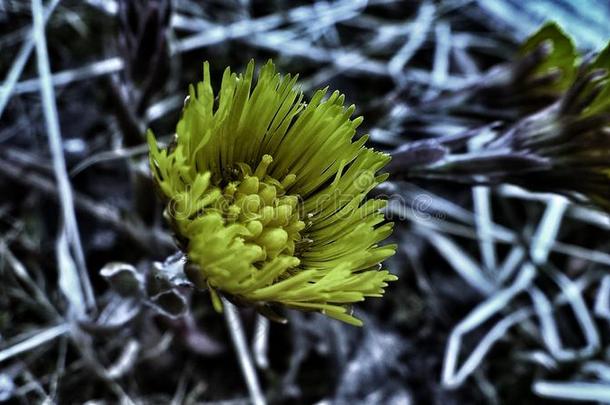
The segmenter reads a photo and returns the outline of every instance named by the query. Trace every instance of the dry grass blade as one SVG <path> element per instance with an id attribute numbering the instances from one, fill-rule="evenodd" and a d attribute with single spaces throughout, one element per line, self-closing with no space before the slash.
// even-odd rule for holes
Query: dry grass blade
<path id="1" fill-rule="evenodd" d="M 33 333 L 28 337 L 21 340 L 15 343 L 9 343 L 6 348 L 0 350 L 0 362 L 2 362 L 13 357 L 34 349 L 55 339 L 69 332 L 70 326 L 66 323 L 62 323 Z"/>
<path id="2" fill-rule="evenodd" d="M 249 352 L 243 328 L 237 308 L 226 299 L 222 298 L 223 306 L 223 310 L 228 328 L 239 360 L 243 375 L 246 381 L 251 400 L 254 405 L 263 405 L 267 403 L 261 389 L 251 356 Z"/>
<path id="3" fill-rule="evenodd" d="M 33 28 L 26 37 L 25 41 L 21 48 L 17 57 L 13 63 L 9 72 L 0 89 L 0 118 L 13 92 L 30 55 L 34 48 L 35 42 L 34 28 Z M 42 25 L 46 24 L 52 13 L 59 3 L 60 0 L 51 0 L 44 13 Z"/>
<path id="4" fill-rule="evenodd" d="M 33 35 L 37 53 L 38 69 L 40 77 L 43 108 L 46 123 L 50 149 L 52 153 L 54 170 L 60 194 L 60 199 L 65 227 L 61 238 L 65 238 L 66 245 L 65 254 L 61 254 L 58 258 L 60 271 L 67 272 L 72 268 L 69 262 L 61 262 L 74 254 L 74 259 L 77 275 L 66 276 L 79 282 L 75 289 L 69 289 L 69 294 L 82 294 L 82 309 L 93 309 L 95 305 L 95 300 L 86 265 L 75 214 L 71 187 L 68 176 L 63 153 L 62 142 L 54 92 L 51 80 L 44 25 L 42 5 L 40 0 L 32 0 Z M 70 301 L 75 302 L 81 301 L 80 297 L 72 297 Z M 68 254 L 68 247 L 73 250 Z"/>

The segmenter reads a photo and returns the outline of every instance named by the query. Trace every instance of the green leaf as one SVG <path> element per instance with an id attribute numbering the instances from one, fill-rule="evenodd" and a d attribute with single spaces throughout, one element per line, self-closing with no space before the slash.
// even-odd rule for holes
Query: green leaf
<path id="1" fill-rule="evenodd" d="M 597 56 L 590 66 L 590 71 L 601 69 L 606 70 L 606 77 L 596 82 L 596 85 L 601 85 L 603 87 L 599 94 L 595 98 L 588 107 L 584 110 L 583 115 L 588 116 L 600 113 L 606 113 L 610 112 L 610 41 L 606 46 Z"/>
<path id="2" fill-rule="evenodd" d="M 526 40 L 522 45 L 519 54 L 525 55 L 536 50 L 542 43 L 549 43 L 552 47 L 550 52 L 546 58 L 538 65 L 534 72 L 535 77 L 551 73 L 557 69 L 561 71 L 561 78 L 554 83 L 551 87 L 556 90 L 561 91 L 566 90 L 572 83 L 575 77 L 579 56 L 573 41 L 555 22 L 549 22 L 544 25 L 535 33 Z"/>

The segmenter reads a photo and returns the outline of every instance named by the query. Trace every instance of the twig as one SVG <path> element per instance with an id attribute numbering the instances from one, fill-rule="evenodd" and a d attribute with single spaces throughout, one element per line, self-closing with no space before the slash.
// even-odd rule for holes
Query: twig
<path id="1" fill-rule="evenodd" d="M 534 312 L 528 307 L 522 308 L 505 317 L 494 326 L 478 343 L 468 356 L 461 367 L 457 367 L 458 359 L 461 351 L 462 341 L 465 335 L 479 327 L 495 315 L 506 309 L 518 294 L 529 289 L 537 275 L 536 267 L 530 262 L 526 262 L 522 267 L 520 272 L 515 281 L 508 287 L 497 290 L 468 314 L 452 331 L 446 348 L 442 374 L 442 384 L 449 388 L 456 388 L 463 384 L 467 377 L 475 370 L 494 343 L 502 337 L 508 329 L 526 320 Z M 556 238 L 564 214 L 567 207 L 567 201 L 560 196 L 550 201 L 537 227 L 530 249 L 530 253 L 533 263 L 542 263 L 546 261 Z"/>
<path id="2" fill-rule="evenodd" d="M 343 0 L 330 5 L 317 4 L 313 6 L 305 6 L 294 8 L 286 13 L 277 13 L 250 20 L 243 20 L 227 25 L 220 25 L 210 28 L 201 20 L 185 17 L 178 14 L 173 16 L 172 25 L 178 28 L 201 32 L 185 38 L 178 43 L 174 51 L 178 53 L 190 51 L 199 48 L 221 43 L 227 40 L 249 37 L 256 34 L 270 31 L 285 23 L 303 23 L 313 21 L 320 22 L 321 13 L 325 18 L 332 20 L 332 23 L 353 17 L 351 13 L 363 7 L 366 2 L 359 1 Z M 376 0 L 369 3 L 388 3 L 396 0 Z"/>
<path id="3" fill-rule="evenodd" d="M 10 358 L 33 349 L 69 332 L 70 328 L 67 323 L 61 323 L 61 324 L 54 326 L 35 334 L 32 336 L 6 348 L 0 351 L 0 362 L 4 361 Z"/>
<path id="4" fill-rule="evenodd" d="M 258 367 L 262 369 L 267 369 L 269 366 L 269 362 L 267 353 L 268 349 L 270 321 L 265 316 L 257 315 L 252 346 L 255 361 Z"/>
<path id="5" fill-rule="evenodd" d="M 121 215 L 114 207 L 99 203 L 86 196 L 76 192 L 73 195 L 75 207 L 99 220 L 107 223 L 119 232 L 127 236 L 134 241 L 141 247 L 149 251 L 153 251 L 158 248 L 169 249 L 174 249 L 174 243 L 168 234 L 157 229 L 142 229 L 133 226 L 127 221 Z M 15 181 L 29 186 L 33 189 L 53 198 L 59 200 L 59 192 L 56 186 L 47 178 L 35 173 L 28 171 L 12 162 L 8 162 L 4 159 L 0 159 L 0 174 L 5 176 Z"/>
<path id="6" fill-rule="evenodd" d="M 121 71 L 124 67 L 123 60 L 119 57 L 113 57 L 108 59 L 100 61 L 78 68 L 63 71 L 55 73 L 51 76 L 51 80 L 54 87 L 64 86 L 73 82 L 110 74 Z M 21 94 L 39 91 L 41 83 L 40 79 L 29 79 L 17 83 L 14 88 L 14 94 Z"/>
<path id="7" fill-rule="evenodd" d="M 601 402 L 606 403 L 610 402 L 610 384 L 606 383 L 572 382 L 564 382 L 548 381 L 542 380 L 534 383 L 533 390 L 537 395 L 558 400 L 562 399 L 572 401 L 584 401 Z"/>
<path id="8" fill-rule="evenodd" d="M 52 82 L 47 49 L 41 0 L 32 0 L 33 30 L 34 41 L 36 45 L 38 68 L 41 85 L 41 94 L 50 148 L 53 159 L 54 171 L 58 185 L 65 229 L 65 235 L 67 243 L 72 249 L 71 253 L 74 257 L 77 275 L 73 276 L 79 280 L 84 305 L 87 310 L 95 308 L 95 300 L 92 287 L 89 278 L 75 214 L 71 187 L 68 177 L 62 146 L 62 141 Z M 67 266 L 59 270 L 67 272 Z"/>
<path id="9" fill-rule="evenodd" d="M 391 77 L 392 73 L 386 63 L 374 60 L 355 50 L 328 49 L 315 45 L 308 41 L 300 39 L 290 30 L 278 29 L 273 31 L 245 36 L 240 35 L 233 38 L 247 43 L 252 46 L 271 50 L 286 56 L 298 56 L 319 63 L 328 63 L 338 70 L 360 75 L 386 77 Z M 410 81 L 434 87 L 429 71 L 416 68 L 411 68 L 402 73 L 405 82 Z M 449 89 L 456 90 L 462 88 L 472 82 L 458 76 L 448 76 L 440 89 Z M 191 25 L 180 25 L 180 28 L 190 31 L 202 29 L 204 33 L 208 33 L 219 26 L 204 20 L 198 20 L 202 26 L 196 29 Z M 187 37 L 176 45 L 175 53 L 185 52 L 192 49 L 182 44 L 191 37 Z M 210 45 L 206 43 L 203 45 L 197 44 L 203 46 Z"/>
<path id="10" fill-rule="evenodd" d="M 236 307 L 226 299 L 222 298 L 225 318 L 242 370 L 253 404 L 258 405 L 265 405 L 266 401 L 261 390 L 257 376 L 247 345 L 244 331 Z"/>
<path id="11" fill-rule="evenodd" d="M 404 67 L 411 59 L 423 44 L 428 34 L 435 13 L 435 9 L 434 5 L 428 2 L 424 2 L 421 6 L 414 22 L 407 41 L 403 46 L 392 58 L 388 64 L 388 69 L 397 83 L 403 83 L 405 78 L 402 71 Z"/>
<path id="12" fill-rule="evenodd" d="M 0 118 L 13 92 L 15 86 L 35 45 L 34 30 L 33 27 L 26 37 L 26 41 L 22 46 L 17 57 L 14 62 L 7 76 L 0 89 Z M 58 4 L 60 0 L 51 0 L 44 13 L 42 25 L 45 25 L 51 14 Z"/>

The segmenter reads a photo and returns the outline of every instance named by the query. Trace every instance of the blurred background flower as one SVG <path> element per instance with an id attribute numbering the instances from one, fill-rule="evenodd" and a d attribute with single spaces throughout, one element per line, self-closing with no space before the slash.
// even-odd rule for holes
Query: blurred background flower
<path id="1" fill-rule="evenodd" d="M 544 26 L 524 43 L 516 62 L 496 68 L 477 88 L 466 90 L 467 97 L 461 97 L 460 103 L 479 102 L 489 106 L 493 101 L 476 100 L 483 92 L 499 100 L 510 100 L 501 111 L 514 110 L 514 120 L 492 121 L 478 130 L 470 130 L 460 136 L 440 137 L 432 141 L 407 143 L 395 151 L 391 170 L 399 177 L 441 178 L 473 184 L 490 184 L 513 183 L 535 191 L 564 194 L 578 201 L 595 205 L 606 211 L 610 211 L 610 44 L 596 55 L 578 56 L 570 38 L 553 22 Z M 423 149 L 437 152 L 422 161 Z"/>

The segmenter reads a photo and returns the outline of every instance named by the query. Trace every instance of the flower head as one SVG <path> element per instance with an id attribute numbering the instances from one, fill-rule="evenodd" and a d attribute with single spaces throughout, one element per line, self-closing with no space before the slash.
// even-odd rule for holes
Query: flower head
<path id="1" fill-rule="evenodd" d="M 278 74 L 270 61 L 262 68 L 254 85 L 254 63 L 250 62 L 244 75 L 237 75 L 226 68 L 216 99 L 212 89 L 208 64 L 204 63 L 204 80 L 190 88 L 173 146 L 160 150 L 152 133 L 148 135 L 151 168 L 155 182 L 167 202 L 166 214 L 184 246 L 191 267 L 188 275 L 197 286 L 209 288 L 216 308 L 221 309 L 217 291 L 241 301 L 262 305 L 273 303 L 302 310 L 320 311 L 331 317 L 357 325 L 362 323 L 348 313 L 349 305 L 368 297 L 381 297 L 387 282 L 397 278 L 380 268 L 380 263 L 394 253 L 395 246 L 379 244 L 392 233 L 392 223 L 386 223 L 380 210 L 387 203 L 383 199 L 367 199 L 367 193 L 387 177 L 376 173 L 390 160 L 389 156 L 365 147 L 367 136 L 352 140 L 362 118 L 350 119 L 355 107 L 344 107 L 344 96 L 335 91 L 325 100 L 326 90 L 318 90 L 307 104 L 296 86 L 297 76 Z"/>

